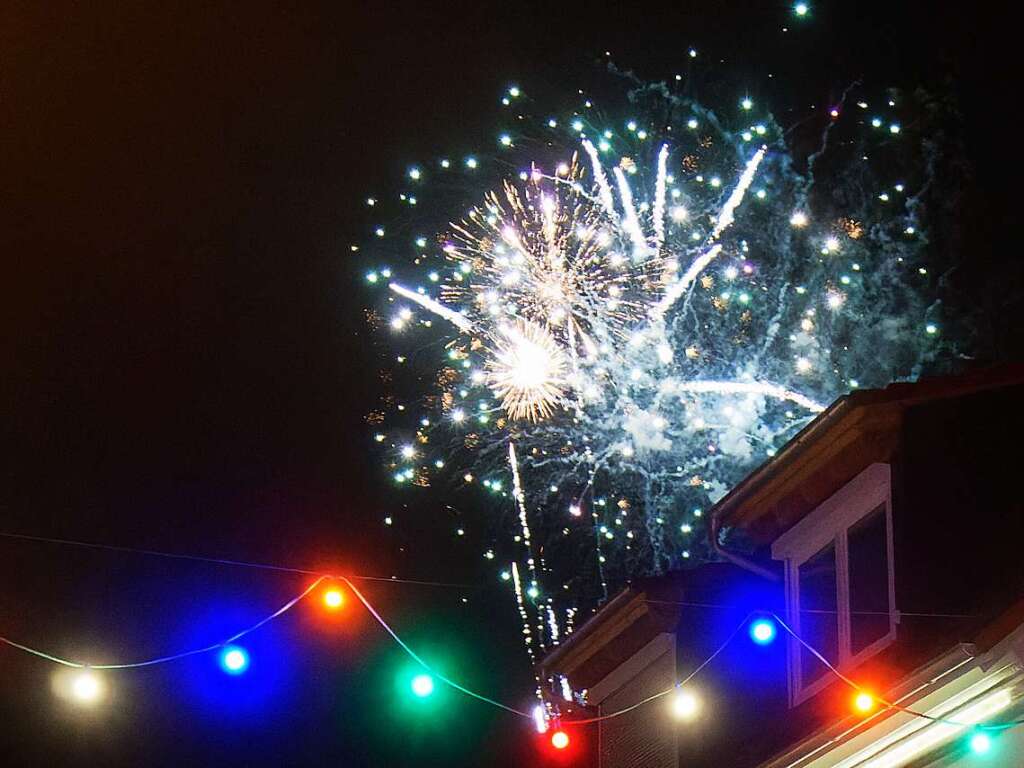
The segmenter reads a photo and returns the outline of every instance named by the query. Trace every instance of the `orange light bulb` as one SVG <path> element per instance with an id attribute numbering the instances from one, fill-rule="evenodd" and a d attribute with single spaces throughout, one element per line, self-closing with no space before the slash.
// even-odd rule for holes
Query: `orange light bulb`
<path id="1" fill-rule="evenodd" d="M 854 708 L 859 712 L 863 713 L 867 713 L 874 709 L 875 705 L 875 699 L 869 694 L 865 692 L 860 692 L 854 697 L 853 704 Z"/>
<path id="2" fill-rule="evenodd" d="M 325 605 L 328 609 L 333 610 L 339 609 L 344 604 L 344 594 L 338 589 L 331 588 L 324 592 L 323 599 Z"/>

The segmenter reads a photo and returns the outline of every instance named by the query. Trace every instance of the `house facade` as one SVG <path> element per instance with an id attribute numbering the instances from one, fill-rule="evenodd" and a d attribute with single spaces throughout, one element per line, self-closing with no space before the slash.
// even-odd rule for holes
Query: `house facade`
<path id="1" fill-rule="evenodd" d="M 566 722 L 583 718 L 599 720 L 580 729 L 589 745 L 587 762 L 601 768 L 827 768 L 898 768 L 902 766 L 1024 766 L 1024 716 L 1024 450 L 1014 443 L 1024 431 L 1024 366 L 1009 367 L 855 393 L 836 402 L 720 501 L 709 513 L 709 536 L 722 561 L 633 583 L 538 665 Z"/>

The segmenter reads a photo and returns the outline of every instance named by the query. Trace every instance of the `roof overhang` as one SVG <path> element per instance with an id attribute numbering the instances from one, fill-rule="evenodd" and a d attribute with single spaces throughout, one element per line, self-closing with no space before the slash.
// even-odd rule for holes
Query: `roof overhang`
<path id="1" fill-rule="evenodd" d="M 869 464 L 876 462 L 889 462 L 897 449 L 905 411 L 913 406 L 1008 386 L 1024 384 L 1024 365 L 1013 364 L 961 376 L 890 385 L 884 389 L 859 391 L 837 400 L 792 439 L 772 458 L 750 474 L 717 503 L 711 512 L 712 532 L 727 526 L 741 527 L 756 541 L 767 542 L 791 526 Z"/>

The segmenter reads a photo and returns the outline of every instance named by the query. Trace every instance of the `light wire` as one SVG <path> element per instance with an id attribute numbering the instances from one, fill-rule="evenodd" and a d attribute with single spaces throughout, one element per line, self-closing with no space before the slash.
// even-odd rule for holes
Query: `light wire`
<path id="1" fill-rule="evenodd" d="M 200 556 L 5 532 L 0 531 L 0 537 L 129 553 L 318 576 L 315 581 L 271 614 L 220 642 L 178 653 L 136 662 L 109 664 L 90 664 L 65 659 L 15 641 L 0 635 L 0 642 L 34 656 L 66 667 L 105 670 L 134 669 L 162 664 L 218 650 L 240 639 L 287 612 L 329 578 L 344 582 L 376 621 L 406 654 L 426 671 L 445 684 L 469 697 L 529 720 L 532 715 L 469 689 L 436 670 L 410 647 L 388 623 L 355 585 L 351 579 L 465 588 L 471 585 L 365 576 L 346 576 L 276 565 Z M 868 695 L 888 709 L 932 721 L 962 728 L 975 728 L 981 730 L 1005 730 L 1024 724 L 1024 719 L 995 724 L 969 724 L 917 711 L 871 694 L 838 669 L 815 648 L 800 636 L 775 612 L 751 611 L 731 632 L 726 639 L 714 652 L 683 679 L 671 687 L 617 711 L 589 718 L 563 720 L 564 725 L 577 726 L 596 723 L 619 717 L 675 691 L 688 683 L 724 651 L 753 615 L 763 613 L 771 615 L 785 631 L 820 661 L 839 679 L 854 690 Z M 731 608 L 735 606 L 705 603 L 672 603 L 707 608 Z M 915 615 L 954 618 L 969 618 L 961 614 L 913 614 Z M 672 602 L 649 600 L 648 602 Z"/>
<path id="2" fill-rule="evenodd" d="M 931 721 L 961 728 L 972 728 L 980 730 L 1006 730 L 1024 724 L 1024 719 L 1015 720 L 996 724 L 986 724 L 964 723 L 952 719 L 930 715 L 882 698 L 866 690 L 838 669 L 817 650 L 801 637 L 784 621 L 777 614 L 772 613 L 773 618 L 800 644 L 820 661 L 838 678 L 858 693 L 862 693 L 869 696 L 887 709 L 900 712 Z"/>
<path id="3" fill-rule="evenodd" d="M 881 698 L 867 691 L 833 665 L 816 649 L 800 636 L 776 613 L 769 611 L 751 611 L 711 655 L 683 679 L 672 687 L 649 696 L 640 701 L 616 711 L 590 718 L 561 721 L 567 725 L 586 725 L 616 718 L 678 690 L 688 683 L 720 654 L 733 641 L 740 630 L 755 615 L 770 615 L 791 636 L 818 659 L 840 680 L 857 692 L 866 694 L 889 710 L 896 711 L 931 721 L 967 729 L 999 731 L 1011 729 L 1024 723 L 1023 719 L 994 724 L 980 724 L 966 723 L 921 712 Z M 712 604 L 694 604 L 700 607 L 726 607 Z"/>
<path id="4" fill-rule="evenodd" d="M 682 680 L 669 689 L 661 691 L 627 707 L 607 714 L 584 719 L 568 720 L 562 721 L 568 725 L 582 725 L 600 722 L 618 717 L 634 710 L 646 704 L 663 697 L 684 686 L 717 657 L 732 641 L 753 614 L 753 613 L 747 615 L 741 623 L 736 626 L 724 642 L 706 659 Z"/>
<path id="5" fill-rule="evenodd" d="M 242 638 L 288 611 L 317 587 L 327 577 L 321 576 L 303 591 L 276 610 L 256 623 L 236 633 L 220 642 L 174 654 L 154 658 L 138 662 L 103 664 L 92 664 L 64 659 L 0 636 L 0 641 L 10 646 L 54 663 L 74 668 L 87 668 L 99 670 L 117 670 L 141 668 L 170 662 L 220 649 Z"/>
<path id="6" fill-rule="evenodd" d="M 92 664 L 65 659 L 1 636 L 0 642 L 37 657 L 66 667 L 102 670 L 125 670 L 157 665 L 218 650 L 238 640 L 287 612 L 312 592 L 325 580 L 332 579 L 345 583 L 382 628 L 386 631 L 405 653 L 426 671 L 448 686 L 470 697 L 530 720 L 531 715 L 469 689 L 436 670 L 412 649 L 387 622 L 351 580 L 362 579 L 377 581 L 422 584 L 434 586 L 467 586 L 442 583 L 359 576 L 349 577 L 281 566 L 163 552 L 110 545 L 0 532 L 0 536 L 9 538 L 77 546 L 243 567 L 249 567 L 319 576 L 307 588 L 263 619 L 220 642 L 178 653 L 130 663 Z"/>
<path id="7" fill-rule="evenodd" d="M 357 587 L 345 577 L 341 577 L 368 611 L 378 623 L 407 654 L 426 671 L 450 687 L 468 696 L 511 713 L 527 719 L 532 719 L 531 715 L 473 691 L 458 683 L 436 670 L 414 651 L 390 626 L 363 595 Z"/>
<path id="8" fill-rule="evenodd" d="M 0 531 L 0 537 L 5 538 L 128 553 L 140 555 L 190 561 L 316 576 L 334 579 L 342 578 L 337 574 L 309 569 L 264 563 L 169 552 L 164 551 L 68 539 L 46 537 Z M 426 586 L 468 589 L 478 589 L 480 585 L 378 576 L 352 575 L 351 578 L 365 581 L 386 582 Z"/>

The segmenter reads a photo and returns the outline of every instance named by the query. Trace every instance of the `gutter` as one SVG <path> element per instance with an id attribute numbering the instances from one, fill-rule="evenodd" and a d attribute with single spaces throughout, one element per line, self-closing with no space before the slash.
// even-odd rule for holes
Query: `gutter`
<path id="1" fill-rule="evenodd" d="M 782 580 L 780 575 L 754 562 L 748 558 L 737 553 L 727 550 L 721 543 L 719 539 L 720 524 L 717 515 L 712 515 L 709 530 L 710 543 L 713 551 L 727 561 L 767 580 L 778 583 Z"/>
<path id="2" fill-rule="evenodd" d="M 847 395 L 840 398 L 790 440 L 776 456 L 756 469 L 735 487 L 712 508 L 708 529 L 710 546 L 719 557 L 762 578 L 777 583 L 783 580 L 780 575 L 742 555 L 728 550 L 720 541 L 721 515 L 725 510 L 736 506 L 747 492 L 750 486 L 777 466 L 789 461 L 793 455 L 824 428 L 847 411 L 851 396 Z"/>

